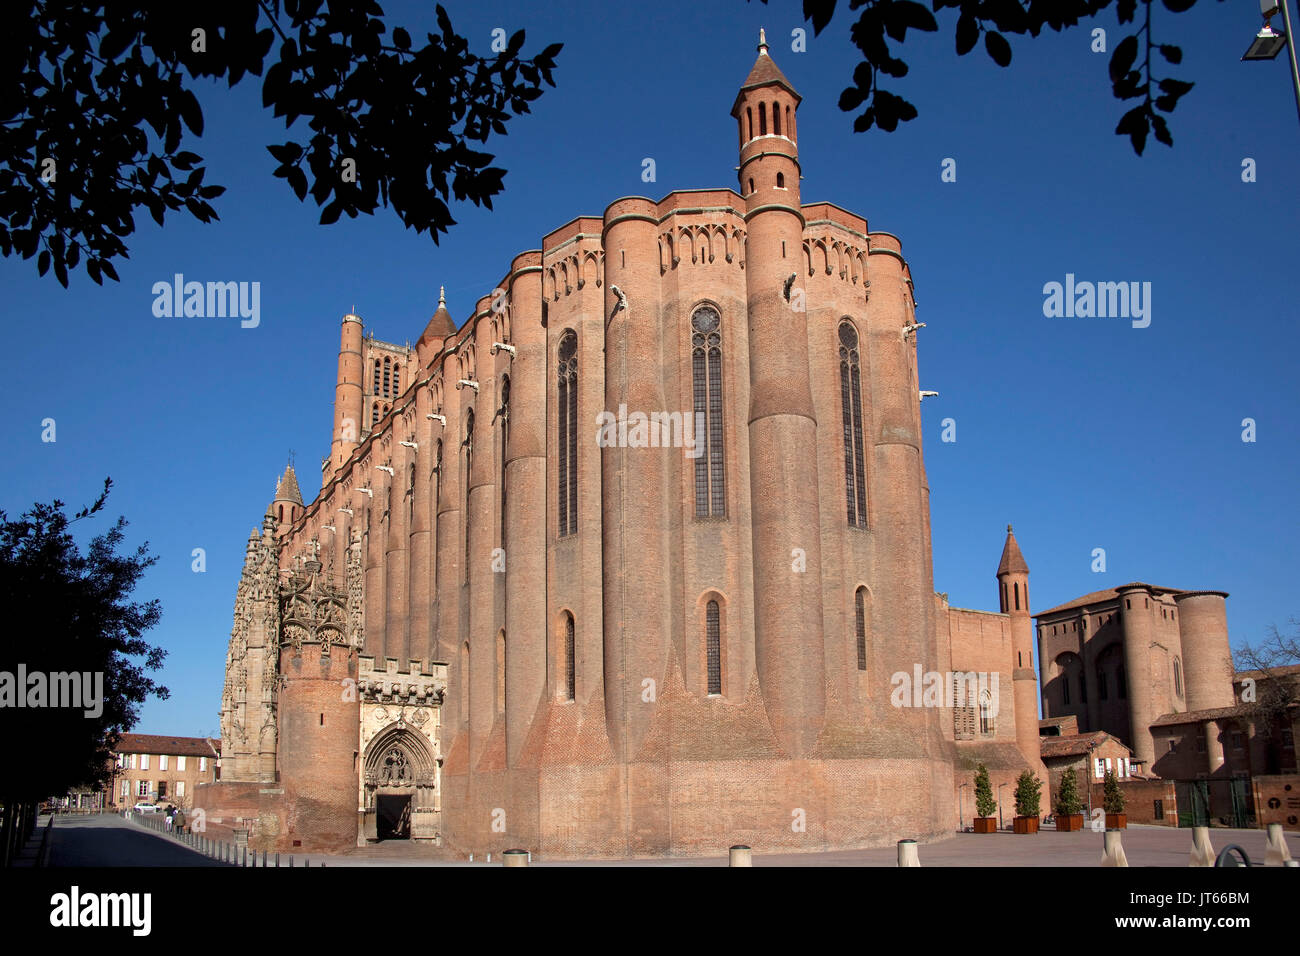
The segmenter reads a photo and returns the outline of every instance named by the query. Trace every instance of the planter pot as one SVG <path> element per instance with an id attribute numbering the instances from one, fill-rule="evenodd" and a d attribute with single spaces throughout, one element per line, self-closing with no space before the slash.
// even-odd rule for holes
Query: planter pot
<path id="1" fill-rule="evenodd" d="M 1033 834 L 1039 832 L 1039 818 L 1035 816 L 1015 816 L 1013 822 L 1013 828 L 1015 833 L 1020 834 Z"/>
<path id="2" fill-rule="evenodd" d="M 1082 830 L 1083 822 L 1083 814 L 1070 814 L 1056 816 L 1056 829 L 1061 832 L 1078 831 Z"/>
<path id="3" fill-rule="evenodd" d="M 997 819 L 994 817 L 976 817 L 974 820 L 974 832 L 979 833 L 995 833 L 997 830 Z"/>
<path id="4" fill-rule="evenodd" d="M 1107 829 L 1126 829 L 1127 823 L 1127 817 L 1126 813 L 1112 814 L 1108 812 L 1105 816 L 1105 821 Z"/>

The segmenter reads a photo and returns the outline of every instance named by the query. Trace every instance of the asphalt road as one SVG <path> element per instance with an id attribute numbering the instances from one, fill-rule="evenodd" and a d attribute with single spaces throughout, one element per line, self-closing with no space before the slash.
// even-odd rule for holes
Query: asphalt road
<path id="1" fill-rule="evenodd" d="M 114 814 L 94 814 L 90 815 L 56 815 L 51 838 L 49 867 L 180 867 L 224 865 L 166 837 L 160 836 Z"/>

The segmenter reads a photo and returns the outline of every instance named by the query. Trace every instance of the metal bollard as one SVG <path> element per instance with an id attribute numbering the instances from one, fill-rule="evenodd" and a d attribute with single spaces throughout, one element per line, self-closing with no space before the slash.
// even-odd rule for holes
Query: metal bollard
<path id="1" fill-rule="evenodd" d="M 1265 864 L 1283 866 L 1292 858 L 1283 833 L 1283 829 L 1281 823 L 1269 823 L 1267 827 L 1268 835 L 1265 857 Z"/>
<path id="2" fill-rule="evenodd" d="M 902 867 L 920 867 L 918 848 L 916 841 L 912 839 L 898 840 L 897 849 L 897 866 Z"/>
<path id="3" fill-rule="evenodd" d="M 521 849 L 508 849 L 502 853 L 502 865 L 506 867 L 524 867 L 528 866 L 528 851 Z"/>
<path id="4" fill-rule="evenodd" d="M 1100 866 L 1107 867 L 1129 867 L 1121 842 L 1122 830 L 1115 828 L 1105 830 L 1104 837 L 1104 853 Z"/>
<path id="5" fill-rule="evenodd" d="M 734 845 L 729 848 L 729 867 L 752 867 L 752 848 L 746 845 Z"/>
<path id="6" fill-rule="evenodd" d="M 1190 867 L 1214 867 L 1215 852 L 1211 843 L 1208 826 L 1194 826 L 1193 831 L 1193 847 L 1190 854 Z"/>

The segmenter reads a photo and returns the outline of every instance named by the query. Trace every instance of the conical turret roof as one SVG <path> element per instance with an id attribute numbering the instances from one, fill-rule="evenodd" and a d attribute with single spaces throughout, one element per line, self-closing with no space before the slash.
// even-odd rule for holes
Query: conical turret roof
<path id="1" fill-rule="evenodd" d="M 421 336 L 419 342 L 423 343 L 435 339 L 441 340 L 455 334 L 457 330 L 455 321 L 446 308 L 445 299 L 445 287 L 440 287 L 439 304 Z"/>
<path id="2" fill-rule="evenodd" d="M 802 98 L 769 55 L 764 33 L 760 31 L 759 54 L 750 72 L 740 88 L 733 106 L 732 115 L 736 115 L 745 92 L 752 89 L 775 84 L 784 87 L 799 102 Z"/>
<path id="3" fill-rule="evenodd" d="M 302 507 L 303 502 L 294 470 L 290 463 L 278 482 L 274 501 L 289 501 Z"/>
<path id="4" fill-rule="evenodd" d="M 1010 524 L 1007 525 L 1007 536 L 997 574 L 1000 576 L 1007 573 L 1021 573 L 1028 574 L 1029 569 L 1016 540 Z"/>

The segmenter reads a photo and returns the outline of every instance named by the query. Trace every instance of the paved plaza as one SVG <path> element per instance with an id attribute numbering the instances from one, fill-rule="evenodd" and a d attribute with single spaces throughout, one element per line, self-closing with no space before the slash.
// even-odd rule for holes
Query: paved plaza
<path id="1" fill-rule="evenodd" d="M 49 864 L 58 867 L 114 866 L 217 866 L 224 865 L 163 834 L 112 814 L 56 817 Z M 1035 835 L 960 833 L 949 839 L 918 846 L 922 866 L 951 867 L 1099 867 L 1104 834 L 1088 830 L 1062 834 L 1046 828 Z M 403 841 L 390 841 L 338 854 L 294 855 L 294 866 L 427 866 L 488 865 L 487 859 L 476 855 L 475 861 L 448 859 L 444 852 Z M 1123 845 L 1130 867 L 1187 867 L 1192 839 L 1191 830 L 1136 825 L 1123 832 Z M 754 866 L 896 866 L 896 848 L 892 847 L 828 852 L 766 854 L 754 847 Z M 533 866 L 727 866 L 726 847 L 715 857 L 577 861 L 533 860 Z M 1263 862 L 1267 834 L 1262 830 L 1213 829 L 1210 838 L 1217 853 L 1232 843 L 1242 847 L 1253 861 Z M 1300 838 L 1288 833 L 1292 854 L 1300 857 Z M 289 856 L 281 853 L 281 866 L 288 866 Z"/>

